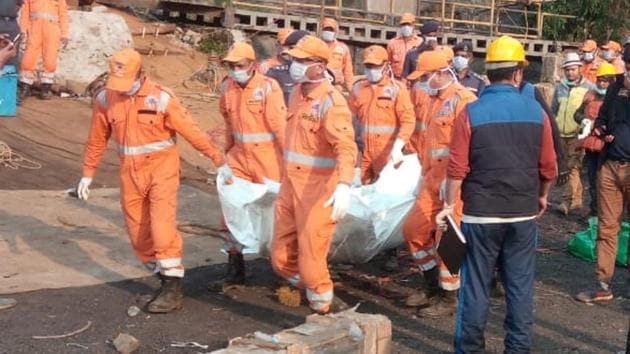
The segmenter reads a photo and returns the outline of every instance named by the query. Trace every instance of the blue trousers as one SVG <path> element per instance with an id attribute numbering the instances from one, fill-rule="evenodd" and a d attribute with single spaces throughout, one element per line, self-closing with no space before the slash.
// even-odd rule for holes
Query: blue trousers
<path id="1" fill-rule="evenodd" d="M 504 321 L 505 337 L 505 353 L 529 353 L 531 346 L 531 334 L 533 322 L 533 295 L 535 264 L 535 253 L 537 241 L 537 226 L 535 220 L 521 222 L 497 224 L 472 224 L 462 223 L 462 230 L 467 240 L 467 253 L 461 271 L 461 286 L 456 321 L 454 344 L 455 353 L 482 353 L 485 349 L 484 333 L 488 314 L 490 288 L 494 270 L 498 261 L 500 273 L 506 293 L 507 314 Z"/>

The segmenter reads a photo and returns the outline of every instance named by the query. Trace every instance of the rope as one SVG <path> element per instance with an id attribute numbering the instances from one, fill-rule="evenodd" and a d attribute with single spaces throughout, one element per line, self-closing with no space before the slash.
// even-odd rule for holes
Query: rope
<path id="1" fill-rule="evenodd" d="M 11 169 L 16 170 L 20 168 L 28 169 L 33 170 L 41 169 L 42 165 L 35 161 L 26 158 L 21 155 L 16 153 L 12 151 L 8 144 L 0 140 L 0 164 Z"/>

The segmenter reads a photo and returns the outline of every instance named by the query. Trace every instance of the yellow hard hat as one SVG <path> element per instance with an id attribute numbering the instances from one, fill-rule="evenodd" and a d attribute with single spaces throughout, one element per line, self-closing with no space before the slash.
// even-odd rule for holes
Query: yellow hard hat
<path id="1" fill-rule="evenodd" d="M 486 57 L 486 69 L 493 69 L 506 68 L 515 66 L 519 63 L 527 63 L 525 56 L 525 51 L 523 45 L 516 39 L 506 35 L 504 35 L 493 41 L 488 47 Z"/>
<path id="2" fill-rule="evenodd" d="M 599 66 L 596 73 L 596 77 L 611 76 L 615 76 L 617 73 L 615 66 L 607 62 L 602 62 Z"/>

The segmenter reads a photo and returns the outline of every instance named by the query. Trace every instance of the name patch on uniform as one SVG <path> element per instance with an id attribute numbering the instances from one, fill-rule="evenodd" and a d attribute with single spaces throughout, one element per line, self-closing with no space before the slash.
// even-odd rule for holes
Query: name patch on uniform
<path id="1" fill-rule="evenodd" d="M 145 99 L 145 106 L 150 109 L 157 110 L 158 106 L 158 98 L 152 95 L 148 95 Z"/>
<path id="2" fill-rule="evenodd" d="M 334 53 L 343 54 L 345 53 L 345 49 L 343 47 L 339 46 L 335 48 Z"/>
<path id="3" fill-rule="evenodd" d="M 262 99 L 250 99 L 248 100 L 247 100 L 246 104 L 249 105 L 258 105 L 262 103 Z"/>

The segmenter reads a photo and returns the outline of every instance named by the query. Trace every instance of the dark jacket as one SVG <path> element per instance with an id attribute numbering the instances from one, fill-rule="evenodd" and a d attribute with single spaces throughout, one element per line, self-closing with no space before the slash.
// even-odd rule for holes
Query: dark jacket
<path id="1" fill-rule="evenodd" d="M 617 161 L 630 162 L 630 91 L 624 87 L 624 76 L 620 74 L 614 82 L 608 89 L 597 120 L 595 122 L 595 128 L 599 128 L 605 135 L 613 135 L 614 139 L 611 143 L 607 143 L 602 154 L 601 162 L 608 160 Z"/>
<path id="2" fill-rule="evenodd" d="M 494 84 L 485 89 L 478 100 L 469 104 L 466 108 L 469 118 L 472 139 L 470 143 L 470 172 L 464 180 L 462 188 L 462 197 L 465 215 L 484 217 L 525 217 L 538 214 L 538 194 L 540 182 L 539 165 L 543 138 L 544 114 L 541 106 L 532 99 L 521 94 L 512 86 L 504 84 Z"/>

